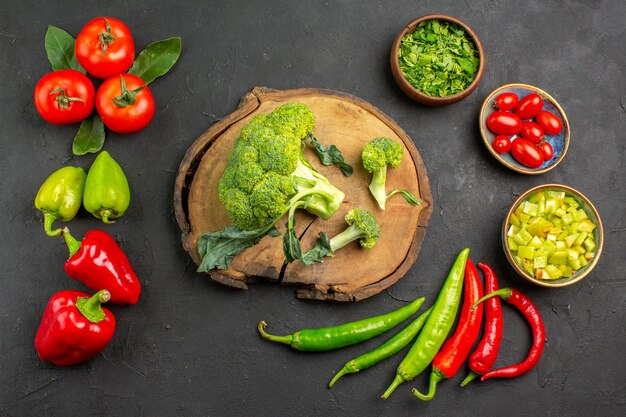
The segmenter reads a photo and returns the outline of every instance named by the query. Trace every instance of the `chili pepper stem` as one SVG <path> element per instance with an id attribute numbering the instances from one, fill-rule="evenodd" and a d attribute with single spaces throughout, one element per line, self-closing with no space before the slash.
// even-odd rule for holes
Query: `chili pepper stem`
<path id="1" fill-rule="evenodd" d="M 397 374 L 396 375 L 390 386 L 387 389 L 381 397 L 383 399 L 387 399 L 395 390 L 398 386 L 405 382 L 404 378 L 403 377 Z"/>
<path id="2" fill-rule="evenodd" d="M 264 339 L 276 342 L 286 344 L 291 346 L 293 339 L 292 335 L 282 336 L 271 335 L 266 332 L 265 328 L 267 325 L 265 321 L 260 321 L 257 327 L 260 334 Z"/>
<path id="3" fill-rule="evenodd" d="M 470 371 L 468 375 L 466 377 L 461 383 L 460 386 L 463 387 L 464 387 L 472 381 L 480 376 L 480 375 L 473 371 Z"/>
<path id="4" fill-rule="evenodd" d="M 91 298 L 78 298 L 76 302 L 76 306 L 83 316 L 85 316 L 91 323 L 98 323 L 106 318 L 105 314 L 100 305 L 109 301 L 111 296 L 109 290 L 103 289 L 94 294 Z"/>
<path id="5" fill-rule="evenodd" d="M 474 303 L 471 308 L 473 310 L 481 303 L 492 297 L 497 296 L 499 296 L 506 300 L 510 298 L 512 294 L 512 292 L 510 288 L 504 288 L 497 290 L 490 293 L 484 296 Z"/>
<path id="6" fill-rule="evenodd" d="M 59 227 L 59 229 L 52 230 L 52 226 L 54 222 L 57 218 L 56 214 L 52 212 L 47 211 L 45 212 L 44 213 L 44 229 L 47 235 L 50 236 L 60 236 L 62 232 L 62 231 Z"/>
<path id="7" fill-rule="evenodd" d="M 349 364 L 347 364 L 333 377 L 328 386 L 330 388 L 332 388 L 339 378 L 341 378 L 343 375 L 348 374 L 359 372 L 359 370 L 349 366 Z"/>
<path id="8" fill-rule="evenodd" d="M 69 250 L 69 257 L 72 257 L 79 249 L 81 245 L 81 242 L 74 238 L 67 227 L 63 227 L 61 234 L 63 235 L 64 239 Z"/>
<path id="9" fill-rule="evenodd" d="M 433 399 L 435 395 L 436 391 L 436 387 L 439 382 L 443 380 L 447 379 L 443 373 L 434 367 L 431 372 L 430 380 L 429 385 L 429 390 L 427 394 L 423 394 L 415 388 L 413 388 L 412 392 L 415 397 L 424 401 L 429 401 Z"/>

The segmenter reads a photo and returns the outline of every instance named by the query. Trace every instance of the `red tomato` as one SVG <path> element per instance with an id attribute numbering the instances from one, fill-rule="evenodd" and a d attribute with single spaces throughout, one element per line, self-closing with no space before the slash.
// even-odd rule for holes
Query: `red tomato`
<path id="1" fill-rule="evenodd" d="M 134 62 L 134 44 L 131 32 L 127 26 L 119 20 L 111 17 L 97 17 L 86 24 L 76 38 L 75 54 L 79 63 L 90 74 L 97 78 L 103 79 L 126 72 Z"/>
<path id="2" fill-rule="evenodd" d="M 494 149 L 497 153 L 503 154 L 508 152 L 509 151 L 511 147 L 511 143 L 509 137 L 503 135 L 499 135 L 495 137 L 495 138 L 492 145 Z"/>
<path id="3" fill-rule="evenodd" d="M 490 114 L 487 119 L 487 125 L 488 129 L 497 135 L 505 135 L 510 136 L 515 135 L 520 132 L 522 124 L 520 117 L 510 112 L 496 111 Z"/>
<path id="4" fill-rule="evenodd" d="M 522 125 L 521 132 L 521 136 L 529 140 L 534 144 L 539 144 L 544 138 L 544 132 L 542 128 L 538 124 L 531 121 L 525 121 Z"/>
<path id="5" fill-rule="evenodd" d="M 544 161 L 546 161 L 551 160 L 554 155 L 553 149 L 551 145 L 547 142 L 543 142 L 540 146 L 539 144 L 539 149 L 543 157 Z"/>
<path id="6" fill-rule="evenodd" d="M 34 100 L 36 108 L 45 121 L 58 125 L 76 123 L 82 121 L 92 113 L 94 107 L 95 87 L 88 77 L 78 71 L 69 69 L 51 72 L 42 77 L 36 85 L 34 92 Z"/>
<path id="7" fill-rule="evenodd" d="M 528 119 L 532 118 L 542 109 L 544 102 L 540 95 L 536 93 L 530 93 L 519 101 L 515 107 L 514 112 L 516 114 L 522 119 Z"/>
<path id="8" fill-rule="evenodd" d="M 548 111 L 542 110 L 537 114 L 535 119 L 538 124 L 542 127 L 545 133 L 553 135 L 558 134 L 562 131 L 562 121 L 556 116 L 552 113 Z"/>
<path id="9" fill-rule="evenodd" d="M 511 92 L 505 92 L 500 94 L 495 98 L 494 103 L 494 107 L 498 110 L 505 111 L 509 111 L 513 110 L 518 102 L 518 97 L 515 93 Z"/>
<path id="10" fill-rule="evenodd" d="M 106 126 L 112 131 L 124 134 L 139 131 L 149 124 L 155 112 L 155 104 L 154 99 L 148 87 L 141 78 L 130 74 L 124 74 L 112 77 L 103 82 L 96 93 L 96 108 Z"/>
<path id="11" fill-rule="evenodd" d="M 538 147 L 528 140 L 519 136 L 518 138 L 514 139 L 511 146 L 511 154 L 513 158 L 523 165 L 530 168 L 538 168 L 543 164 L 544 160 L 542 155 Z"/>

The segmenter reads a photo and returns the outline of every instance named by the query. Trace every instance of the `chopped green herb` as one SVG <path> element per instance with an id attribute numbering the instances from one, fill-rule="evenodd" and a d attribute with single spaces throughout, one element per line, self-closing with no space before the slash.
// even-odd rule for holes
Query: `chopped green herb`
<path id="1" fill-rule="evenodd" d="M 463 29 L 457 25 L 448 21 L 428 20 L 419 23 L 412 32 L 407 34 L 402 38 L 398 54 L 400 68 L 404 76 L 415 88 L 428 95 L 438 97 L 450 96 L 462 92 L 473 82 L 477 74 L 480 61 L 478 51 L 470 35 Z"/>

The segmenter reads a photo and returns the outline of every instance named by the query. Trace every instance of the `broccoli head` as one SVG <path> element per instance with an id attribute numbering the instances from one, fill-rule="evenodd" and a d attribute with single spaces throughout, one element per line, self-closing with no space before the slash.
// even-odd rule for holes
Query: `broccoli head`
<path id="1" fill-rule="evenodd" d="M 379 137 L 368 142 L 362 150 L 362 159 L 364 168 L 373 175 L 369 188 L 372 195 L 375 199 L 382 210 L 384 210 L 386 201 L 392 196 L 397 193 L 401 193 L 410 204 L 414 205 L 420 203 L 408 190 L 395 190 L 387 194 L 386 189 L 386 176 L 388 167 L 397 168 L 400 164 L 404 150 L 401 144 L 387 137 Z"/>
<path id="2" fill-rule="evenodd" d="M 225 170 L 218 184 L 218 194 L 235 226 L 243 230 L 268 229 L 272 226 L 293 206 L 301 207 L 324 219 L 329 218 L 343 202 L 344 194 L 334 186 L 323 176 L 314 170 L 303 154 L 303 143 L 312 133 L 315 121 L 314 115 L 304 104 L 293 102 L 279 107 L 269 114 L 261 114 L 254 117 L 243 127 L 230 155 Z"/>

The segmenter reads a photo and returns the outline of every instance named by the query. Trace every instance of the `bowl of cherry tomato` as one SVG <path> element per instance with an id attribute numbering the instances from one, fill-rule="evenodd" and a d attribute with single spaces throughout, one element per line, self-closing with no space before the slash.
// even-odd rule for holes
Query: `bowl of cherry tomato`
<path id="1" fill-rule="evenodd" d="M 504 85 L 491 92 L 483 102 L 479 117 L 480 132 L 484 143 L 488 150 L 500 163 L 517 172 L 525 174 L 542 174 L 556 167 L 564 158 L 568 150 L 570 138 L 570 126 L 564 111 L 557 101 L 542 89 L 529 85 L 516 83 Z"/>

